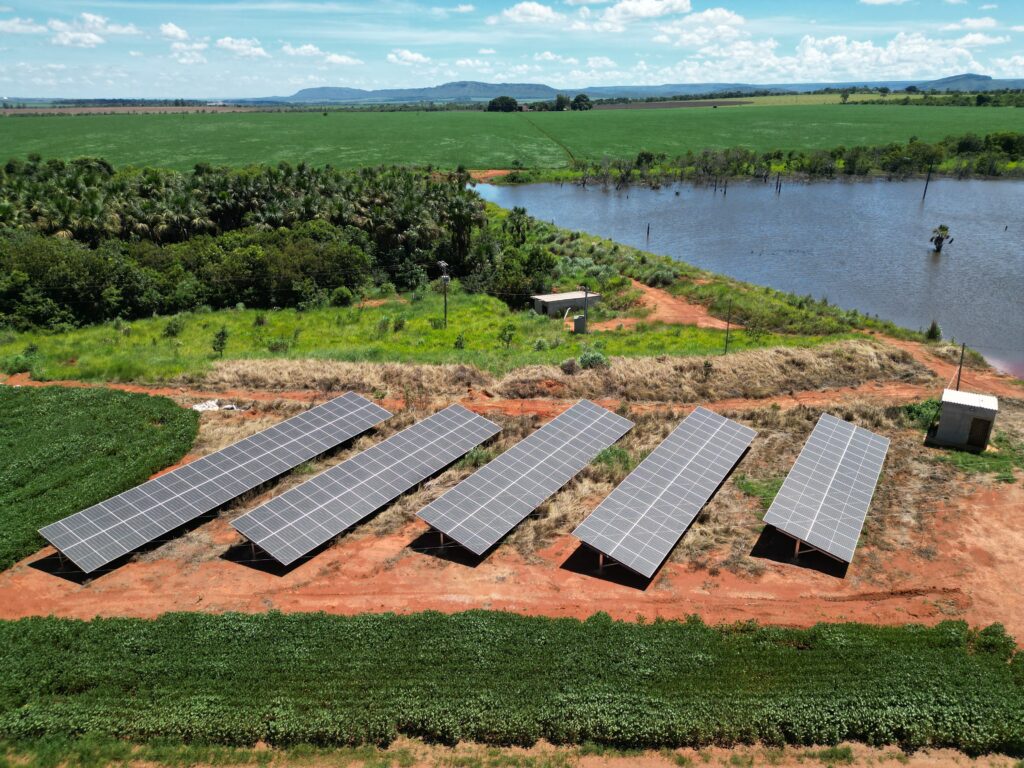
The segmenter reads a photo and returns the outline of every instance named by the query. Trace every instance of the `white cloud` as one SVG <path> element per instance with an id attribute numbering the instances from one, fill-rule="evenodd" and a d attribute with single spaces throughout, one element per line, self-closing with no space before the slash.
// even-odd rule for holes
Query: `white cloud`
<path id="1" fill-rule="evenodd" d="M 611 59 L 604 56 L 597 56 L 593 57 L 588 57 L 587 62 L 587 66 L 591 69 L 609 69 L 614 68 L 618 65 Z"/>
<path id="2" fill-rule="evenodd" d="M 269 54 L 262 48 L 258 39 L 252 38 L 236 38 L 228 36 L 221 38 L 216 41 L 216 46 L 221 49 L 228 51 L 242 58 L 269 58 Z"/>
<path id="3" fill-rule="evenodd" d="M 535 54 L 533 58 L 535 61 L 556 62 L 573 65 L 577 65 L 579 63 L 578 59 L 571 57 L 567 57 L 548 51 Z"/>
<path id="4" fill-rule="evenodd" d="M 967 0 L 945 0 L 946 3 L 950 5 L 963 5 L 967 4 Z"/>
<path id="5" fill-rule="evenodd" d="M 434 15 L 444 17 L 450 14 L 465 14 L 474 12 L 476 9 L 474 5 L 466 3 L 462 3 L 451 7 L 444 7 L 436 6 L 431 8 L 431 13 Z"/>
<path id="6" fill-rule="evenodd" d="M 601 12 L 596 21 L 588 22 L 591 15 L 589 9 L 585 6 L 580 9 L 581 20 L 574 23 L 574 28 L 579 29 L 591 28 L 598 31 L 624 31 L 629 23 L 635 21 L 656 19 L 675 14 L 688 13 L 692 10 L 691 0 L 620 0 Z"/>
<path id="7" fill-rule="evenodd" d="M 478 50 L 478 54 L 483 55 L 492 55 L 496 54 L 496 50 L 492 48 L 481 48 Z"/>
<path id="8" fill-rule="evenodd" d="M 1008 58 L 998 58 L 993 61 L 996 73 L 1004 77 L 1013 78 L 1017 78 L 1024 77 L 1024 55 L 1015 55 Z"/>
<path id="9" fill-rule="evenodd" d="M 326 55 L 324 61 L 328 64 L 348 66 L 355 65 L 359 65 L 365 63 L 361 60 L 344 54 L 331 53 Z"/>
<path id="10" fill-rule="evenodd" d="M 405 49 L 393 49 L 387 56 L 387 61 L 396 64 L 408 66 L 416 64 L 425 64 L 431 62 L 430 58 L 420 53 Z"/>
<path id="11" fill-rule="evenodd" d="M 51 40 L 54 44 L 63 46 L 91 48 L 106 42 L 106 36 L 117 35 L 135 35 L 140 34 L 140 30 L 132 24 L 123 25 L 110 23 L 106 17 L 91 13 L 83 12 L 71 22 L 53 19 L 48 22 L 49 29 L 55 33 Z"/>
<path id="12" fill-rule="evenodd" d="M 31 19 L 24 19 L 17 17 L 9 19 L 0 20 L 0 33 L 15 34 L 38 34 L 45 33 L 47 29 L 46 25 L 37 24 Z"/>
<path id="13" fill-rule="evenodd" d="M 670 43 L 678 46 L 699 48 L 715 42 L 730 42 L 748 34 L 742 28 L 746 22 L 745 18 L 725 8 L 714 8 L 690 14 L 677 21 L 667 23 L 659 27 L 659 34 L 653 39 L 657 42 Z"/>
<path id="14" fill-rule="evenodd" d="M 526 0 L 506 9 L 496 16 L 491 16 L 486 19 L 487 24 L 494 25 L 500 22 L 509 22 L 517 24 L 557 24 L 565 21 L 565 15 L 556 11 L 551 7 L 531 0 Z"/>
<path id="15" fill-rule="evenodd" d="M 478 70 L 491 70 L 492 63 L 486 60 L 469 58 L 456 60 L 456 66 L 462 68 L 468 68 Z"/>
<path id="16" fill-rule="evenodd" d="M 286 55 L 304 57 L 321 56 L 325 53 L 316 46 L 312 44 L 304 44 L 297 47 L 287 43 L 283 45 L 282 50 Z"/>
<path id="17" fill-rule="evenodd" d="M 972 18 L 968 17 L 962 19 L 956 23 L 949 24 L 943 27 L 943 30 L 951 31 L 958 30 L 975 30 L 990 29 L 998 26 L 998 22 L 993 17 L 984 17 Z"/>
<path id="18" fill-rule="evenodd" d="M 993 36 L 979 32 L 973 32 L 965 35 L 954 41 L 955 45 L 966 47 L 978 47 L 1004 44 L 1010 41 L 1009 36 Z"/>
<path id="19" fill-rule="evenodd" d="M 994 3 L 988 3 L 980 6 L 979 7 L 980 10 L 993 10 L 998 9 L 998 5 Z"/>
<path id="20" fill-rule="evenodd" d="M 1010 27 L 1011 31 L 1018 32 L 1024 32 L 1024 25 L 1016 25 L 1018 26 L 1014 26 Z"/>
<path id="21" fill-rule="evenodd" d="M 188 40 L 189 36 L 187 31 L 172 22 L 168 22 L 160 25 L 160 32 L 162 36 L 168 39 L 180 41 Z"/>
<path id="22" fill-rule="evenodd" d="M 129 52 L 129 56 L 134 58 L 138 58 L 143 57 L 144 54 L 140 51 L 136 50 L 130 50 Z"/>
<path id="23" fill-rule="evenodd" d="M 872 5 L 902 5 L 910 0 L 860 0 L 861 4 Z"/>

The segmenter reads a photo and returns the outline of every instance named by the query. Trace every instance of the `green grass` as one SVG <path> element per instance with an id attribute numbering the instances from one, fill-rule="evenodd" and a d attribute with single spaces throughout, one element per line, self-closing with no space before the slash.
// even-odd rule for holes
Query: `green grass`
<path id="1" fill-rule="evenodd" d="M 44 542 L 36 529 L 141 483 L 156 471 L 176 462 L 191 446 L 197 432 L 198 415 L 164 398 L 97 389 L 15 388 L 0 386 L 0 555 L 0 571 L 39 548 Z"/>
<path id="2" fill-rule="evenodd" d="M 449 296 L 449 328 L 435 328 L 431 321 L 442 317 L 442 298 L 430 292 L 420 299 L 396 299 L 378 307 L 281 311 L 232 310 L 184 315 L 184 328 L 177 337 L 165 338 L 166 317 L 91 326 L 63 333 L 38 332 L 0 334 L 0 371 L 27 367 L 36 378 L 132 381 L 155 381 L 206 371 L 214 360 L 212 337 L 223 325 L 229 331 L 225 358 L 315 358 L 352 361 L 468 364 L 500 374 L 525 365 L 560 362 L 579 355 L 592 345 L 610 356 L 711 355 L 724 350 L 724 331 L 684 326 L 648 325 L 635 330 L 607 331 L 580 337 L 567 332 L 559 321 L 527 311 L 513 312 L 500 300 L 480 294 L 458 293 Z M 766 346 L 807 346 L 840 337 L 756 334 L 732 331 L 729 351 Z M 497 340 L 501 327 L 510 320 L 517 329 L 509 350 Z M 465 334 L 465 349 L 454 348 L 458 334 Z M 405 319 L 401 331 L 394 331 L 395 319 Z M 257 315 L 265 315 L 266 325 L 255 325 Z M 534 343 L 542 337 L 547 343 L 537 350 Z"/>
<path id="3" fill-rule="evenodd" d="M 200 162 L 234 166 L 285 161 L 350 168 L 382 164 L 431 164 L 442 167 L 507 168 L 518 162 L 529 167 L 565 167 L 572 158 L 632 157 L 641 148 L 673 155 L 697 150 L 745 146 L 760 151 L 775 150 L 827 149 L 839 145 L 877 145 L 917 137 L 930 142 L 952 135 L 1020 130 L 1024 117 L 1017 108 L 948 107 L 930 112 L 924 120 L 918 110 L 866 105 L 847 107 L 819 103 L 808 105 L 771 105 L 754 108 L 613 110 L 570 113 L 404 112 L 265 113 L 138 115 L 96 115 L 65 117 L 0 117 L 0 144 L 6 156 L 23 157 L 34 152 L 47 157 L 100 156 L 117 165 L 151 165 L 185 170 Z"/>
<path id="4" fill-rule="evenodd" d="M 766 510 L 770 507 L 782 485 L 784 480 L 784 476 L 780 476 L 764 479 L 753 478 L 741 474 L 736 477 L 735 481 L 738 488 L 744 493 L 758 500 L 762 508 Z"/>
<path id="5" fill-rule="evenodd" d="M 601 613 L 583 621 L 473 610 L 462 614 L 229 614 L 177 613 L 150 620 L 120 618 L 85 621 L 38 617 L 0 624 L 0 738 L 8 742 L 75 737 L 250 747 L 260 741 L 280 747 L 390 745 L 400 734 L 446 745 L 470 740 L 488 745 L 591 744 L 623 750 L 746 744 L 824 746 L 856 741 L 907 748 L 950 747 L 973 753 L 1024 754 L 1024 660 L 1000 625 L 973 632 L 964 622 L 944 622 L 934 627 L 825 624 L 802 630 L 742 625 L 710 627 L 699 621 L 616 622 Z"/>
<path id="6" fill-rule="evenodd" d="M 969 474 L 994 474 L 999 482 L 1012 483 L 1016 481 L 1015 470 L 1024 470 L 1024 444 L 1014 440 L 1004 432 L 997 432 L 986 451 L 979 453 L 949 449 L 941 449 L 940 460 L 952 464 L 960 470 Z"/>

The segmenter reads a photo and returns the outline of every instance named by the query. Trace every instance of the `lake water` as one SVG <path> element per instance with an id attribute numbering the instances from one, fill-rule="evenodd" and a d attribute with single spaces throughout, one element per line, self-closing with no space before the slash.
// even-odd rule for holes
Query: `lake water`
<path id="1" fill-rule="evenodd" d="M 945 334 L 984 353 L 994 365 L 1024 376 L 1024 181 L 933 180 L 922 203 L 923 181 L 783 183 L 781 194 L 775 195 L 773 184 L 731 183 L 726 192 L 685 184 L 658 189 L 634 188 L 617 192 L 565 184 L 511 186 L 477 185 L 477 190 L 486 199 L 507 208 L 522 206 L 533 216 L 572 230 L 589 232 L 760 285 L 819 298 L 883 318 L 912 329 L 925 329 L 935 318 Z M 933 227 L 948 224 L 953 239 L 938 256 L 928 242 Z"/>

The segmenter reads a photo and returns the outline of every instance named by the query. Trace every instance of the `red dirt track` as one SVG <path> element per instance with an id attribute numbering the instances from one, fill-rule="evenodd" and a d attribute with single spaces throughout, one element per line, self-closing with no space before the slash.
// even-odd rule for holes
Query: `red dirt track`
<path id="1" fill-rule="evenodd" d="M 536 615 L 585 617 L 602 610 L 622 619 L 686 616 L 697 612 L 708 622 L 754 621 L 802 627 L 820 621 L 857 621 L 873 623 L 937 622 L 954 616 L 978 625 L 1001 621 L 1016 637 L 1024 637 L 1024 601 L 1021 597 L 1019 555 L 1024 549 L 1024 483 L 1007 484 L 983 485 L 967 498 L 936 501 L 920 545 L 935 551 L 927 560 L 909 550 L 875 551 L 865 545 L 842 579 L 806 559 L 796 565 L 786 557 L 758 559 L 766 568 L 760 576 L 745 576 L 669 562 L 646 588 L 624 583 L 623 571 L 613 566 L 600 575 L 577 553 L 578 541 L 565 534 L 528 559 L 503 546 L 474 566 L 459 561 L 457 548 L 440 548 L 425 524 L 415 521 L 392 533 L 380 536 L 358 527 L 316 556 L 283 575 L 260 569 L 270 563 L 240 564 L 220 555 L 241 540 L 224 515 L 82 585 L 34 567 L 54 550 L 47 548 L 0 574 L 0 619 L 49 614 L 83 618 L 99 615 L 152 617 L 168 611 L 323 611 L 346 614 L 368 611 L 460 611 L 472 608 L 501 609 Z M 776 403 L 784 409 L 800 405 L 831 406 L 849 400 L 900 403 L 936 395 L 935 388 L 897 382 L 873 383 L 843 389 L 791 393 L 761 400 L 731 400 L 707 404 L 722 411 Z M 324 395 L 314 391 L 275 392 L 255 391 L 204 392 L 182 388 L 111 384 L 118 389 L 171 396 L 180 402 L 216 398 L 260 402 L 287 399 L 309 402 Z M 549 419 L 572 404 L 566 399 L 503 400 L 472 390 L 460 400 L 477 413 L 532 414 Z M 964 387 L 1016 398 L 1024 398 L 1024 389 L 1009 376 L 971 369 L 965 372 Z M 921 344 L 882 339 L 907 351 L 946 381 L 956 366 L 937 357 Z M 668 294 L 645 292 L 661 312 L 676 312 Z M 9 377 L 8 384 L 37 386 L 24 375 Z M 669 408 L 669 404 L 632 404 L 635 410 Z M 89 386 L 78 382 L 56 382 L 65 386 Z"/>

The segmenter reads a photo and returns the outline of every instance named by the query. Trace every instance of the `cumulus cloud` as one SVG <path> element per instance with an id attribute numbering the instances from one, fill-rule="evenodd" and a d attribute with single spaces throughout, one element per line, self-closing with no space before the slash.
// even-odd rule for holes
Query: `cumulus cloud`
<path id="1" fill-rule="evenodd" d="M 478 70 L 491 70 L 492 63 L 486 60 L 470 58 L 464 58 L 456 61 L 456 66 L 462 68 L 466 68 Z"/>
<path id="2" fill-rule="evenodd" d="M 416 64 L 425 64 L 431 62 L 430 58 L 423 54 L 406 49 L 393 49 L 386 57 L 390 63 L 408 66 Z"/>
<path id="3" fill-rule="evenodd" d="M 121 35 L 135 35 L 140 34 L 140 30 L 132 24 L 123 25 L 111 23 L 107 17 L 87 12 L 83 12 L 71 22 L 53 19 L 48 22 L 49 29 L 54 32 L 51 42 L 57 45 L 71 47 L 83 47 L 90 48 L 106 43 L 106 36 Z"/>
<path id="4" fill-rule="evenodd" d="M 32 19 L 24 19 L 17 17 L 9 19 L 0 20 L 0 33 L 15 34 L 38 34 L 45 33 L 48 28 L 44 25 L 35 23 Z"/>
<path id="5" fill-rule="evenodd" d="M 246 58 L 269 58 L 269 54 L 264 49 L 257 38 L 236 38 L 228 36 L 221 38 L 216 41 L 216 47 L 228 51 L 239 57 Z"/>
<path id="6" fill-rule="evenodd" d="M 202 52 L 208 48 L 207 42 L 187 42 L 177 41 L 170 44 L 170 48 L 171 52 L 171 56 L 177 63 L 185 65 L 203 64 L 207 61 Z"/>
<path id="7" fill-rule="evenodd" d="M 966 47 L 979 47 L 1004 44 L 1010 41 L 1009 36 L 994 36 L 979 32 L 973 32 L 962 36 L 953 42 L 956 45 Z"/>
<path id="8" fill-rule="evenodd" d="M 526 0 L 502 11 L 499 15 L 488 17 L 485 23 L 493 25 L 503 22 L 508 22 L 516 24 L 552 24 L 561 23 L 566 20 L 565 15 L 544 4 L 530 0 Z"/>
<path id="9" fill-rule="evenodd" d="M 450 14 L 465 14 L 470 13 L 476 10 L 475 5 L 464 3 L 449 7 L 436 6 L 431 8 L 431 13 L 436 16 L 444 17 Z"/>
<path id="10" fill-rule="evenodd" d="M 671 15 L 691 12 L 692 7 L 691 0 L 619 0 L 594 17 L 588 6 L 580 7 L 577 20 L 573 22 L 572 28 L 578 30 L 594 30 L 604 32 L 622 32 L 632 22 L 662 18 Z"/>
<path id="11" fill-rule="evenodd" d="M 998 26 L 998 22 L 992 17 L 984 17 L 972 18 L 968 17 L 962 19 L 958 22 L 950 24 L 944 26 L 943 29 L 947 31 L 964 30 L 981 30 L 994 28 Z"/>
<path id="12" fill-rule="evenodd" d="M 189 38 L 188 32 L 174 23 L 168 22 L 160 25 L 160 32 L 163 37 L 172 40 L 183 41 Z"/>
<path id="13" fill-rule="evenodd" d="M 324 62 L 328 64 L 346 66 L 359 65 L 365 63 L 361 60 L 344 54 L 330 53 L 325 56 Z"/>
<path id="14" fill-rule="evenodd" d="M 540 53 L 535 54 L 533 58 L 537 61 L 554 62 L 575 65 L 579 63 L 578 59 L 571 57 L 566 57 L 549 51 L 545 51 Z"/>
<path id="15" fill-rule="evenodd" d="M 660 25 L 658 35 L 653 39 L 657 42 L 670 43 L 678 46 L 699 48 L 714 42 L 729 42 L 740 38 L 747 34 L 743 28 L 746 22 L 744 17 L 732 11 L 719 7 L 687 15 L 679 20 Z"/>
<path id="16" fill-rule="evenodd" d="M 592 57 L 588 57 L 587 62 L 588 69 L 609 69 L 614 68 L 618 65 L 611 59 L 604 56 L 596 56 Z"/>
<path id="17" fill-rule="evenodd" d="M 496 50 L 492 48 L 481 48 L 478 50 L 478 54 L 483 55 L 492 55 L 496 54 Z"/>
<path id="18" fill-rule="evenodd" d="M 312 44 L 305 44 L 298 46 L 293 46 L 287 43 L 282 46 L 282 51 L 287 55 L 305 57 L 320 56 L 324 55 L 322 50 Z"/>

